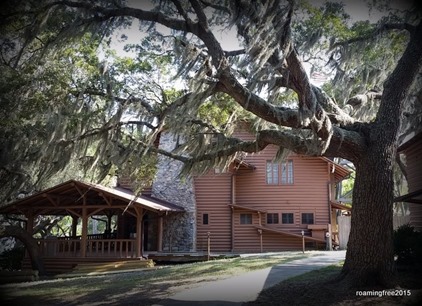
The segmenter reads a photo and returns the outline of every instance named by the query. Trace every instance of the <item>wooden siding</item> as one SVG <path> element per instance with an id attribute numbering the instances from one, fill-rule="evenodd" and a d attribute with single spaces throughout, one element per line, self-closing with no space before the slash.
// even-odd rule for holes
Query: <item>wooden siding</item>
<path id="1" fill-rule="evenodd" d="M 213 170 L 201 177 L 195 177 L 194 182 L 197 212 L 196 216 L 197 232 L 197 251 L 205 251 L 207 248 L 208 231 L 210 233 L 211 251 L 230 251 L 232 247 L 231 232 L 231 209 L 228 204 L 231 204 L 231 182 L 232 176 L 230 173 L 214 174 Z M 208 225 L 203 225 L 203 214 L 208 214 Z"/>
<path id="2" fill-rule="evenodd" d="M 298 250 L 302 249 L 302 240 L 295 237 L 292 237 L 285 235 L 267 232 L 263 231 L 263 251 L 266 252 L 277 251 L 281 251 Z"/>
<path id="3" fill-rule="evenodd" d="M 197 209 L 197 251 L 206 250 L 208 231 L 211 238 L 211 251 L 259 252 L 261 248 L 261 236 L 256 226 L 260 225 L 297 234 L 304 230 L 307 234 L 311 234 L 307 224 L 301 224 L 301 213 L 314 213 L 314 224 L 327 225 L 330 221 L 329 191 L 328 184 L 333 180 L 328 162 L 320 158 L 300 156 L 293 153 L 287 158 L 293 160 L 293 184 L 287 184 L 267 185 L 266 180 L 266 162 L 274 159 L 278 148 L 274 146 L 269 146 L 264 150 L 255 154 L 250 154 L 244 160 L 256 168 L 253 170 L 242 167 L 236 170 L 225 173 L 216 174 L 212 171 L 205 175 L 194 179 L 195 192 Z M 302 246 L 302 239 L 268 231 L 262 231 L 262 251 L 300 250 Z M 266 213 L 277 213 L 279 217 L 279 224 L 267 224 Z M 282 213 L 294 213 L 294 224 L 282 224 Z M 240 224 L 240 214 L 252 214 L 252 224 Z M 237 137 L 247 140 L 254 138 L 249 133 L 236 133 Z M 204 213 L 208 213 L 209 225 L 202 224 Z M 229 204 L 242 206 L 231 208 Z M 259 213 L 253 209 L 258 209 L 265 212 Z"/>
<path id="4" fill-rule="evenodd" d="M 234 213 L 234 251 L 247 252 L 260 252 L 260 239 L 258 231 L 255 227 L 259 225 L 259 220 L 258 213 L 248 210 L 236 209 Z M 252 224 L 240 224 L 240 214 L 252 214 Z"/>
<path id="5" fill-rule="evenodd" d="M 407 177 L 408 183 L 409 193 L 414 192 L 422 188 L 422 139 L 405 150 L 407 167 Z M 415 204 L 411 203 L 409 206 L 410 212 L 410 223 L 414 226 L 416 230 L 422 231 L 422 204 Z"/>
<path id="6" fill-rule="evenodd" d="M 319 158 L 300 156 L 293 154 L 287 158 L 293 160 L 293 174 L 294 180 L 293 184 L 287 184 L 267 185 L 266 180 L 266 162 L 272 160 L 278 148 L 270 146 L 261 152 L 247 157 L 246 161 L 256 167 L 254 172 L 240 170 L 236 175 L 236 204 L 265 210 L 269 213 L 279 213 L 279 224 L 267 224 L 266 215 L 262 216 L 262 225 L 298 234 L 303 230 L 307 231 L 309 225 L 301 223 L 301 213 L 314 213 L 314 224 L 325 225 L 329 223 L 328 184 L 330 180 L 330 176 L 328 164 Z M 278 250 L 301 249 L 301 239 L 273 233 L 263 232 L 263 250 Z M 252 242 L 245 235 L 246 229 L 235 226 L 235 250 L 242 250 L 247 248 L 247 244 Z M 282 224 L 281 213 L 294 213 L 294 224 Z M 253 249 L 257 248 L 254 242 Z M 241 240 L 245 237 L 245 241 Z"/>

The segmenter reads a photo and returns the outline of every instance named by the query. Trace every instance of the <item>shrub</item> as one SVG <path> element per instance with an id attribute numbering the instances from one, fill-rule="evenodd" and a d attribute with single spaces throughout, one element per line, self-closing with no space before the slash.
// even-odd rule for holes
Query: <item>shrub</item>
<path id="1" fill-rule="evenodd" d="M 399 265 L 400 264 L 407 264 L 422 263 L 422 233 L 417 231 L 410 224 L 406 224 L 397 228 L 394 232 L 394 247 L 395 253 L 398 257 L 397 261 Z"/>
<path id="2" fill-rule="evenodd" d="M 20 270 L 21 268 L 21 263 L 23 259 L 25 252 L 25 248 L 23 247 L 16 247 L 12 249 L 5 251 L 0 255 L 0 269 L 9 270 Z"/>

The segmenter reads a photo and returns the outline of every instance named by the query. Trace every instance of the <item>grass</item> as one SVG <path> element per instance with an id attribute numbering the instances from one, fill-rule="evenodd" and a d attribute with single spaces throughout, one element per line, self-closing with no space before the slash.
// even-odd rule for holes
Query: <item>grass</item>
<path id="1" fill-rule="evenodd" d="M 344 260 L 337 263 L 338 264 L 328 266 L 321 269 L 315 270 L 299 275 L 293 277 L 286 280 L 287 283 L 291 283 L 305 281 L 313 282 L 316 281 L 320 281 L 322 277 L 322 279 L 328 279 L 333 276 L 335 276 L 339 274 L 344 264 Z"/>
<path id="2" fill-rule="evenodd" d="M 190 286 L 199 282 L 225 278 L 253 270 L 262 269 L 294 260 L 312 256 L 312 253 L 304 254 L 295 252 L 278 255 L 240 257 L 202 262 L 158 267 L 154 269 L 125 273 L 120 273 L 98 276 L 80 277 L 68 279 L 57 279 L 39 282 L 5 285 L 0 288 L 3 297 L 7 297 L 7 301 L 15 305 L 28 302 L 32 305 L 37 305 L 74 302 L 75 300 L 86 302 L 97 300 L 120 301 L 122 297 L 129 298 L 133 295 L 144 295 L 146 300 L 145 304 L 158 298 L 162 298 L 177 286 Z"/>
<path id="3" fill-rule="evenodd" d="M 303 306 L 310 305 L 330 305 L 334 306 L 357 305 L 382 305 L 386 306 L 405 305 L 422 305 L 422 282 L 419 269 L 414 269 L 399 270 L 397 276 L 398 288 L 412 291 L 410 296 L 391 296 L 373 297 L 357 296 L 356 290 L 347 286 L 343 286 L 337 282 L 333 281 L 339 274 L 342 268 L 343 262 L 316 270 L 290 278 L 272 287 L 261 292 L 256 300 L 245 305 L 249 306 L 264 305 L 299 305 Z M 373 288 L 367 288 L 369 291 Z"/>

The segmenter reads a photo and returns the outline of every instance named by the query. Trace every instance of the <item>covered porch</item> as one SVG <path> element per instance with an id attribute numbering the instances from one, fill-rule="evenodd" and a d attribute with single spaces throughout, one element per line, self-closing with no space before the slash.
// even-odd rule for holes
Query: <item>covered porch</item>
<path id="1" fill-rule="evenodd" d="M 109 188 L 101 185 L 71 180 L 1 207 L 0 213 L 4 215 L 23 215 L 26 219 L 26 231 L 33 236 L 34 222 L 38 216 L 70 216 L 72 224 L 70 230 L 64 234 L 37 239 L 40 254 L 44 260 L 61 258 L 65 261 L 78 262 L 94 261 L 101 262 L 113 260 L 143 259 L 144 250 L 162 252 L 163 230 L 164 219 L 171 214 L 184 212 L 183 208 L 171 203 L 146 195 L 136 196 L 129 190 L 121 188 Z M 104 230 L 100 233 L 92 232 L 92 220 L 102 221 Z"/>

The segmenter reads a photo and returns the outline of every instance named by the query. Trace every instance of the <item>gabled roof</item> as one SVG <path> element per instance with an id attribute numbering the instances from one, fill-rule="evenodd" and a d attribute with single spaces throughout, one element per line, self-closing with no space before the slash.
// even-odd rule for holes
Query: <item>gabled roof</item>
<path id="1" fill-rule="evenodd" d="M 257 168 L 253 165 L 243 160 L 239 159 L 235 159 L 234 162 L 235 163 L 237 167 L 244 167 L 245 169 L 254 170 Z"/>
<path id="2" fill-rule="evenodd" d="M 402 152 L 407 149 L 411 146 L 419 141 L 422 141 L 422 131 L 418 131 L 420 132 L 413 132 L 406 136 L 403 140 L 401 144 L 398 148 L 397 150 L 399 153 Z"/>
<path id="3" fill-rule="evenodd" d="M 77 214 L 82 208 L 85 199 L 87 208 L 93 211 L 124 209 L 130 204 L 134 205 L 138 205 L 147 210 L 158 212 L 180 212 L 185 210 L 183 208 L 172 203 L 148 196 L 144 195 L 137 197 L 129 190 L 121 188 L 110 188 L 98 184 L 82 182 L 75 180 L 70 180 L 27 197 L 5 205 L 0 208 L 0 213 L 5 214 L 23 214 L 27 212 L 32 212 L 36 214 L 57 215 L 66 215 L 70 212 Z"/>
<path id="4" fill-rule="evenodd" d="M 345 167 L 337 163 L 326 157 L 318 157 L 321 159 L 325 161 L 330 164 L 331 170 L 334 174 L 335 178 L 335 181 L 338 182 L 346 178 L 351 174 L 351 171 Z"/>

